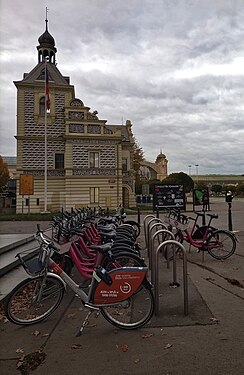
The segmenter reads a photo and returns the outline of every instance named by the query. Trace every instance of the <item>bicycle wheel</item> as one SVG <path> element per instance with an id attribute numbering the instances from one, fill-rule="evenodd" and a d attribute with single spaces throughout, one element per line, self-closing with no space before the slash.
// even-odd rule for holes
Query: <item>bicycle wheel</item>
<path id="1" fill-rule="evenodd" d="M 164 250 L 164 254 L 163 254 L 166 260 L 168 260 L 169 258 L 170 262 L 173 258 L 173 247 L 175 247 L 178 245 L 171 244 L 173 245 L 167 245 Z M 175 233 L 175 240 L 180 243 L 183 243 L 183 233 L 180 231 L 179 231 Z M 177 254 L 178 254 L 180 249 L 181 248 L 177 247 L 175 251 L 176 253 Z"/>
<path id="2" fill-rule="evenodd" d="M 113 325 L 117 327 L 122 329 L 129 330 L 136 329 L 146 324 L 151 318 L 153 314 L 154 310 L 154 299 L 152 291 L 150 286 L 143 282 L 137 292 L 125 301 L 113 305 L 105 306 L 100 308 L 101 313 L 106 320 Z"/>
<path id="3" fill-rule="evenodd" d="M 135 221 L 131 220 L 127 220 L 123 222 L 125 223 L 123 224 L 128 224 L 132 226 L 134 228 L 135 232 L 136 239 L 140 234 L 140 224 Z"/>
<path id="4" fill-rule="evenodd" d="M 229 257 L 235 252 L 236 246 L 236 240 L 234 236 L 233 236 L 231 232 L 224 230 L 218 230 L 212 233 L 211 233 L 207 240 L 206 244 L 206 248 L 209 254 L 216 259 L 221 260 L 227 259 Z"/>
<path id="5" fill-rule="evenodd" d="M 13 323 L 20 325 L 29 325 L 37 323 L 43 320 L 53 313 L 60 304 L 64 294 L 64 287 L 63 282 L 51 275 L 46 276 L 48 277 L 41 276 L 31 279 L 29 278 L 24 280 L 14 288 L 7 297 L 4 307 L 6 318 Z"/>
<path id="6" fill-rule="evenodd" d="M 108 271 L 115 268 L 126 267 L 142 267 L 146 266 L 144 260 L 135 254 L 128 252 L 122 252 L 118 254 L 113 254 L 114 259 L 109 258 L 111 257 L 106 257 L 102 263 L 102 267 L 103 267 Z"/>

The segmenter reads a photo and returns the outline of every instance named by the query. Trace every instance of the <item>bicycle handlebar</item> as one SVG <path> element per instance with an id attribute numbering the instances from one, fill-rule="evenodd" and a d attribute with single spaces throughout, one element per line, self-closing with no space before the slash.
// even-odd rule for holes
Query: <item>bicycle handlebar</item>
<path id="1" fill-rule="evenodd" d="M 52 241 L 48 240 L 44 235 L 42 230 L 40 228 L 40 224 L 37 224 L 37 229 L 36 238 L 38 235 L 42 242 L 43 243 L 48 246 L 48 248 L 57 252 L 61 251 L 54 245 Z"/>

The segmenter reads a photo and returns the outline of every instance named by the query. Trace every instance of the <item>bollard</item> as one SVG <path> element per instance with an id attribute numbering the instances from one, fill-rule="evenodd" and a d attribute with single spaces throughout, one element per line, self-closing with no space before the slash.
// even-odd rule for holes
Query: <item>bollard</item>
<path id="1" fill-rule="evenodd" d="M 140 209 L 138 206 L 137 213 L 137 221 L 139 225 L 141 223 L 140 216 Z"/>
<path id="2" fill-rule="evenodd" d="M 229 201 L 228 206 L 228 227 L 229 231 L 233 231 L 232 220 L 232 213 L 231 209 L 232 205 Z"/>
<path id="3" fill-rule="evenodd" d="M 204 214 L 202 217 L 202 225 L 205 226 L 206 224 L 205 210 L 203 210 L 203 214 Z"/>

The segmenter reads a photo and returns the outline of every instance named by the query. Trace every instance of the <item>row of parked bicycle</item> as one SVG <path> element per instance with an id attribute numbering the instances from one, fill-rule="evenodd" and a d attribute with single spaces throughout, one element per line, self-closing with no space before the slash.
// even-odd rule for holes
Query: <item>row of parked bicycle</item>
<path id="1" fill-rule="evenodd" d="M 62 216 L 54 216 L 49 231 L 44 231 L 38 226 L 36 237 L 40 244 L 36 251 L 35 257 L 24 252 L 17 255 L 29 277 L 16 286 L 5 299 L 5 312 L 8 319 L 15 324 L 26 325 L 37 323 L 51 315 L 61 303 L 67 284 L 88 308 L 88 313 L 77 335 L 81 333 L 88 321 L 90 314 L 94 311 L 101 312 L 105 319 L 117 327 L 125 329 L 135 329 L 147 323 L 152 317 L 154 310 L 154 298 L 152 290 L 152 285 L 148 279 L 148 268 L 141 254 L 140 246 L 137 241 L 140 231 L 140 225 L 132 220 L 126 220 L 126 215 L 121 213 L 111 216 L 104 210 L 100 209 L 99 213 L 90 209 L 81 209 L 62 213 Z M 211 222 L 218 215 L 208 214 L 209 220 L 208 225 L 199 225 L 198 220 L 205 213 L 197 213 L 195 218 L 187 217 L 178 211 L 172 210 L 164 217 L 168 227 L 179 242 L 185 240 L 199 250 L 206 250 L 217 259 L 225 259 L 235 252 L 236 242 L 235 236 L 230 232 L 223 230 L 218 230 L 212 226 Z M 75 265 L 81 278 L 78 284 L 72 277 L 71 272 Z M 164 255 L 167 259 L 171 259 L 170 248 L 166 248 Z M 189 231 L 188 224 L 189 220 L 194 220 L 193 227 Z"/>
<path id="2" fill-rule="evenodd" d="M 83 210 L 77 210 L 70 213 L 65 212 L 60 216 L 53 217 L 51 235 L 49 229 L 48 235 L 38 227 L 36 239 L 40 242 L 40 246 L 37 250 L 37 257 L 26 261 L 25 253 L 18 254 L 19 260 L 30 277 L 18 285 L 8 296 L 5 302 L 5 312 L 7 317 L 11 322 L 22 325 L 27 325 L 39 322 L 51 315 L 61 303 L 63 297 L 66 284 L 78 295 L 85 306 L 89 308 L 89 312 L 78 333 L 79 335 L 85 326 L 92 311 L 100 311 L 104 318 L 117 327 L 125 329 L 135 329 L 147 323 L 151 318 L 154 311 L 154 299 L 152 291 L 152 286 L 147 277 L 148 269 L 141 255 L 137 238 L 140 233 L 140 226 L 137 222 L 125 219 L 125 215 L 118 214 L 113 216 L 102 215 L 98 218 Z M 74 281 L 70 275 L 74 265 L 82 278 L 79 284 Z M 68 244 L 68 251 L 62 254 L 62 247 Z M 84 286 L 84 279 L 88 281 L 88 288 Z"/>

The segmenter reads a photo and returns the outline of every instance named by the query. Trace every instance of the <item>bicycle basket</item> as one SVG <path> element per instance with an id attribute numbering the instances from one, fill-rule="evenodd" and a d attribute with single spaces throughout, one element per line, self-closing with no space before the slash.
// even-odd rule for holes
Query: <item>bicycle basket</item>
<path id="1" fill-rule="evenodd" d="M 16 256 L 25 270 L 29 275 L 33 277 L 38 275 L 42 273 L 42 272 L 45 268 L 46 260 L 46 252 L 42 251 L 41 247 L 37 247 L 39 248 L 35 248 L 29 249 L 17 254 Z"/>

